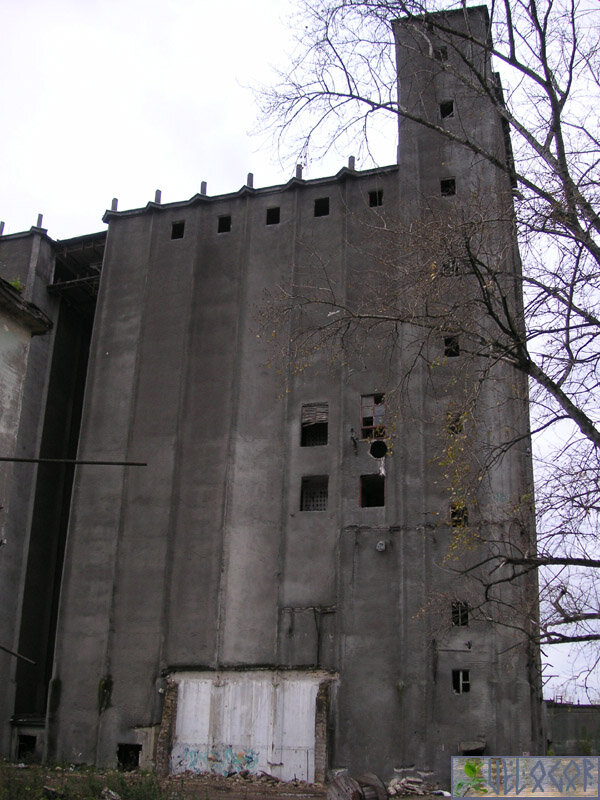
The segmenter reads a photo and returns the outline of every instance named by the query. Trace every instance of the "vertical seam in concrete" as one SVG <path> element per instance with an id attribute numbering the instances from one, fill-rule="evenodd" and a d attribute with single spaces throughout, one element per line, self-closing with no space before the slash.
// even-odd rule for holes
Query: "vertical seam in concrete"
<path id="1" fill-rule="evenodd" d="M 237 295 L 235 300 L 236 316 L 234 369 L 232 373 L 231 390 L 232 404 L 228 438 L 221 523 L 221 550 L 216 620 L 215 655 L 214 660 L 216 669 L 220 667 L 223 653 L 224 631 L 226 623 L 227 605 L 226 601 L 227 583 L 227 575 L 229 564 L 229 546 L 230 533 L 228 529 L 230 512 L 231 495 L 233 490 L 232 473 L 235 469 L 235 437 L 231 435 L 233 430 L 237 430 L 240 401 L 240 392 L 243 333 L 241 323 L 242 311 L 247 290 L 248 237 L 249 233 L 248 218 L 248 195 L 246 195 L 243 207 L 243 234 L 240 238 L 237 257 L 238 270 L 237 281 Z"/>
<path id="2" fill-rule="evenodd" d="M 295 430 L 294 422 L 290 418 L 289 386 L 291 382 L 291 365 L 288 363 L 284 378 L 283 397 L 284 408 L 283 413 L 287 434 L 283 438 L 285 451 L 283 462 L 283 469 L 281 501 L 281 532 L 278 556 L 278 592 L 276 630 L 275 634 L 276 662 L 282 660 L 281 635 L 281 620 L 282 594 L 285 581 L 285 557 L 287 548 L 290 519 L 289 497 L 291 488 L 288 484 L 290 472 L 290 441 L 291 431 Z M 294 187 L 293 195 L 292 234 L 291 238 L 292 246 L 291 258 L 288 271 L 292 293 L 295 282 L 297 263 L 298 222 L 299 206 L 298 200 L 299 190 Z M 287 322 L 287 342 L 291 341 L 293 319 L 290 313 Z M 294 610 L 290 610 L 292 625 L 294 621 Z"/>
<path id="3" fill-rule="evenodd" d="M 164 660 L 171 603 L 174 556 L 180 505 L 177 499 L 181 490 L 182 460 L 182 451 L 187 444 L 182 433 L 188 397 L 191 392 L 191 382 L 188 377 L 191 370 L 190 356 L 194 325 L 194 314 L 193 314 L 196 280 L 201 264 L 199 253 L 201 237 L 197 228 L 195 232 L 197 245 L 193 254 L 186 263 L 189 275 L 189 291 L 186 296 L 187 306 L 181 311 L 187 315 L 185 326 L 185 336 L 179 374 L 178 403 L 175 430 L 175 443 L 170 498 L 170 506 L 166 532 L 167 538 L 163 576 L 163 597 L 158 648 L 157 648 L 156 671 L 157 678 L 166 665 Z"/>

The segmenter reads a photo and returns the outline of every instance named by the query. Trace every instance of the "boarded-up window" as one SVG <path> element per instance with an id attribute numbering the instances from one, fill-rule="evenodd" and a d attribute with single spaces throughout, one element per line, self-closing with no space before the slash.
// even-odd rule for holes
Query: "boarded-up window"
<path id="1" fill-rule="evenodd" d="M 327 445 L 328 441 L 328 403 L 311 403 L 302 406 L 301 417 L 301 446 L 318 446 Z"/>

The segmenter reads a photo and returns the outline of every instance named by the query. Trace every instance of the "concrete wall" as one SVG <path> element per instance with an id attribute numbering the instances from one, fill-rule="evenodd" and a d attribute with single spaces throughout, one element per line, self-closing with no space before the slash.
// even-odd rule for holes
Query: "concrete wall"
<path id="1" fill-rule="evenodd" d="M 265 687 L 284 671 L 315 688 L 328 676 L 328 703 L 309 693 L 304 718 L 316 717 L 330 767 L 391 777 L 395 771 L 420 769 L 443 781 L 449 776 L 449 757 L 478 744 L 488 753 L 519 753 L 537 749 L 535 654 L 516 644 L 511 630 L 471 619 L 466 626 L 452 624 L 452 602 L 473 600 L 445 562 L 453 537 L 447 484 L 439 459 L 449 412 L 469 397 L 482 360 L 444 357 L 444 331 L 422 323 L 452 293 L 468 299 L 473 287 L 468 276 L 434 276 L 456 222 L 478 209 L 509 214 L 507 177 L 434 133 L 402 122 L 398 166 L 360 172 L 343 169 L 337 176 L 210 198 L 199 195 L 185 202 L 106 214 L 109 227 L 90 350 L 78 457 L 84 461 L 145 462 L 146 466 L 78 466 L 75 472 L 46 724 L 46 757 L 116 766 L 120 746 L 141 747 L 144 765 L 158 741 L 161 765 L 175 746 L 189 707 L 174 698 L 170 687 L 193 673 L 209 684 L 251 681 L 259 673 Z M 311 368 L 274 357 L 264 340 L 271 332 L 257 320 L 268 305 L 264 292 L 336 297 L 357 307 L 377 296 L 382 286 L 407 323 L 351 333 L 346 349 L 319 347 L 310 355 Z M 489 108 L 414 46 L 424 38 L 407 27 L 398 31 L 400 103 L 439 112 L 439 101 L 456 98 L 456 117 L 447 124 L 468 126 L 482 143 L 501 154 L 504 143 L 499 122 Z M 485 458 L 503 434 L 500 427 L 527 434 L 526 385 L 505 366 L 498 365 L 481 388 L 471 421 L 472 459 Z M 485 536 L 530 536 L 506 510 L 532 487 L 526 442 L 496 462 L 477 491 L 474 521 Z M 361 430 L 361 397 L 385 394 L 387 457 L 375 459 Z M 511 227 L 501 223 L 479 240 L 491 257 L 504 259 L 508 285 L 518 287 L 518 262 Z M 285 348 L 331 312 L 293 310 L 273 325 L 275 341 Z M 302 407 L 310 403 L 328 404 L 327 444 L 301 446 Z M 305 510 L 300 499 L 304 479 L 326 478 L 328 497 L 321 510 Z M 385 472 L 385 504 L 364 507 L 360 502 L 361 480 Z M 15 251 L 14 263 L 51 265 L 51 249 L 43 237 L 35 243 L 40 260 Z M 44 438 L 41 405 L 37 424 L 24 427 L 32 444 Z M 51 383 L 48 354 L 39 360 L 44 398 Z M 455 670 L 469 671 L 469 692 L 455 692 Z M 440 179 L 456 178 L 456 197 L 440 197 Z M 515 587 L 506 597 L 520 603 L 532 587 Z M 36 515 L 30 496 L 22 496 L 30 528 Z M 315 215 L 315 201 L 329 198 L 329 214 Z M 258 726 L 241 726 L 249 750 Z M 279 222 L 267 225 L 267 209 L 280 208 Z M 48 675 L 20 685 L 47 688 Z M 474 24 L 485 26 L 485 12 L 474 11 Z M 315 761 L 322 765 L 324 748 L 315 744 Z M 382 192 L 380 206 L 369 203 L 373 191 Z M 56 368 L 65 360 L 55 342 Z"/>
<path id="2" fill-rule="evenodd" d="M 580 705 L 547 701 L 544 703 L 547 722 L 547 731 L 548 751 L 555 755 L 600 755 L 600 707 L 596 705 Z"/>
<path id="3" fill-rule="evenodd" d="M 366 231 L 398 217 L 398 171 L 392 168 L 263 190 L 111 215 L 92 349 L 79 454 L 80 458 L 146 461 L 149 466 L 118 469 L 78 468 L 75 483 L 54 678 L 60 689 L 50 726 L 50 757 L 115 764 L 118 744 L 137 742 L 137 730 L 159 724 L 165 676 L 196 670 L 304 669 L 329 671 L 335 680 L 329 719 L 329 766 L 392 776 L 393 770 L 416 765 L 443 777 L 464 740 L 484 740 L 489 752 L 530 750 L 528 678 L 522 651 L 504 651 L 511 637 L 478 622 L 463 630 L 452 630 L 449 600 L 443 618 L 425 613 L 431 588 L 459 592 L 441 566 L 450 542 L 448 500 L 432 457 L 448 395 L 437 396 L 425 361 L 411 371 L 410 402 L 385 424 L 395 425 L 393 454 L 385 459 L 386 495 L 384 507 L 360 507 L 360 476 L 377 473 L 381 463 L 369 454 L 370 441 L 360 441 L 361 395 L 392 391 L 412 360 L 416 335 L 409 325 L 392 357 L 369 339 L 346 363 L 329 364 L 327 352 L 318 352 L 312 369 L 298 373 L 287 365 L 282 374 L 270 366 L 256 319 L 266 288 L 298 286 L 325 278 L 354 300 L 364 289 L 366 272 L 379 270 L 374 252 L 382 243 L 368 241 Z M 329 403 L 328 445 L 301 447 L 301 408 L 306 403 Z M 302 512 L 299 501 L 303 477 L 328 476 L 327 509 Z M 512 496 L 524 477 L 511 461 L 498 472 L 498 483 Z M 453 694 L 452 668 L 470 669 L 472 688 L 468 696 Z M 314 200 L 330 197 L 330 215 L 314 217 Z M 279 225 L 265 226 L 266 209 L 278 205 L 282 211 Z M 367 194 L 376 187 L 383 191 L 384 206 L 371 209 Z M 185 220 L 184 238 L 171 240 L 172 222 Z M 217 219 L 231 214 L 231 231 L 218 234 Z M 439 383 L 446 385 L 454 367 L 446 365 Z M 444 348 L 439 336 L 426 346 Z M 292 331 L 304 323 L 291 317 Z"/>
<path id="4" fill-rule="evenodd" d="M 0 283 L 0 373 L 2 377 L 0 388 L 0 452 L 4 458 L 14 457 L 18 451 L 21 420 L 27 417 L 31 400 L 25 393 L 27 380 L 38 362 L 39 353 L 46 348 L 35 346 L 52 327 L 51 320 L 19 292 L 15 290 L 2 279 Z M 19 651 L 18 633 L 27 549 L 26 531 L 14 522 L 19 519 L 20 499 L 14 490 L 20 466 L 7 462 L 0 464 L 0 503 L 3 507 L 0 511 L 0 595 L 3 612 L 0 618 L 0 644 L 14 653 L 0 651 L 0 672 L 4 677 L 0 691 L 0 746 L 5 754 L 9 754 L 11 737 L 8 722 L 13 712 L 17 659 L 14 654 Z M 18 252 L 23 251 L 23 240 L 18 240 Z M 31 343 L 32 335 L 38 337 Z"/>

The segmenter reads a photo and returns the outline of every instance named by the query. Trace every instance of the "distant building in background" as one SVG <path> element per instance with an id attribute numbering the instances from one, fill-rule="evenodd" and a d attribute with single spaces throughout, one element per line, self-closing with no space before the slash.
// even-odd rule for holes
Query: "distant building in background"
<path id="1" fill-rule="evenodd" d="M 423 218 L 432 204 L 506 195 L 508 177 L 422 128 L 401 122 L 398 165 L 358 172 L 350 165 L 331 178 L 304 181 L 300 174 L 284 185 L 211 197 L 204 191 L 185 202 L 161 204 L 159 196 L 143 209 L 106 211 L 107 232 L 54 242 L 41 227 L 0 239 L 0 271 L 4 278 L 20 277 L 26 298 L 36 303 L 53 322 L 52 331 L 32 342 L 14 452 L 20 457 L 63 459 L 63 463 L 14 464 L 4 498 L 4 546 L 0 551 L 1 645 L 34 661 L 35 665 L 1 650 L 0 739 L 3 754 L 19 758 L 37 754 L 57 761 L 227 772 L 264 770 L 286 779 L 320 780 L 337 768 L 382 775 L 418 769 L 446 782 L 452 754 L 539 752 L 542 744 L 537 654 L 508 629 L 473 620 L 462 582 L 442 566 L 457 521 L 433 457 L 452 397 L 468 378 L 457 337 L 443 331 L 432 345 L 441 366 L 433 375 L 424 360 L 415 363 L 409 413 L 393 418 L 388 400 L 414 354 L 416 331 L 406 329 L 392 358 L 367 336 L 362 353 L 332 365 L 317 351 L 313 370 L 284 369 L 286 392 L 257 332 L 256 313 L 269 287 L 290 291 L 324 274 L 355 301 L 368 280 L 386 279 L 376 253 L 387 247 L 385 224 Z M 456 120 L 506 153 L 501 120 L 432 57 L 416 56 L 407 43 L 412 30 L 398 25 L 399 90 L 404 105 L 454 101 Z M 478 524 L 491 536 L 513 530 L 514 519 L 497 519 L 496 493 L 518 498 L 531 490 L 531 463 L 525 448 L 514 448 L 495 466 Z M 481 388 L 490 438 L 505 423 L 528 436 L 523 378 L 499 364 L 493 382 Z M 440 613 L 425 612 L 433 586 L 448 598 Z M 468 10 L 469 22 L 486 35 L 486 9 Z M 448 291 L 467 291 L 468 282 L 448 273 Z M 516 246 L 509 247 L 507 270 L 519 270 Z M 462 12 L 448 15 L 453 25 L 464 25 Z M 290 326 L 289 337 L 304 324 L 300 315 Z"/>

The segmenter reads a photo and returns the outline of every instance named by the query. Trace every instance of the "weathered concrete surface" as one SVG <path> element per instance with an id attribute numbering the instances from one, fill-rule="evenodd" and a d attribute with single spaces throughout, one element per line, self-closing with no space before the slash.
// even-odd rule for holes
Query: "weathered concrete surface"
<path id="1" fill-rule="evenodd" d="M 476 740 L 489 752 L 519 753 L 538 749 L 536 654 L 515 645 L 512 631 L 481 622 L 453 625 L 452 602 L 472 600 L 444 562 L 453 537 L 447 484 L 437 456 L 450 411 L 470 395 L 476 363 L 445 355 L 444 332 L 409 323 L 397 327 L 397 346 L 391 353 L 374 331 L 343 354 L 314 351 L 311 370 L 284 362 L 272 365 L 256 317 L 268 290 L 294 295 L 307 287 L 317 294 L 332 286 L 340 300 L 358 304 L 375 284 L 389 285 L 400 308 L 423 307 L 431 300 L 409 268 L 410 231 L 423 231 L 421 268 L 433 274 L 452 221 L 473 210 L 506 213 L 510 188 L 507 177 L 461 149 L 406 122 L 400 129 L 399 165 L 361 172 L 345 169 L 333 177 L 235 193 L 106 214 L 109 227 L 91 344 L 78 455 L 80 459 L 148 462 L 146 467 L 78 467 L 75 472 L 47 720 L 47 757 L 116 766 L 119 747 L 142 748 L 141 763 L 151 763 L 155 741 L 163 757 L 186 719 L 188 701 L 174 703 L 167 686 L 192 672 L 220 676 L 225 684 L 266 669 L 265 686 L 285 669 L 309 681 L 325 672 L 331 680 L 327 705 L 308 691 L 302 716 L 324 725 L 328 767 L 391 776 L 416 767 L 443 781 L 449 772 L 449 757 Z M 414 46 L 423 36 L 398 28 L 400 102 L 438 111 L 441 99 L 456 98 L 455 124 L 467 126 L 500 154 L 504 145 L 499 119 Z M 476 523 L 486 536 L 531 536 L 506 509 L 532 489 L 526 441 L 497 462 L 477 492 Z M 471 425 L 480 438 L 472 458 L 484 455 L 500 441 L 501 425 L 527 436 L 526 385 L 501 364 L 481 389 Z M 363 398 L 385 393 L 387 440 L 393 448 L 383 461 L 370 455 L 371 440 L 361 436 Z M 511 228 L 499 224 L 483 243 L 491 257 L 502 258 L 512 282 L 520 271 Z M 301 446 L 302 406 L 317 403 L 328 407 L 326 444 Z M 260 739 L 259 713 L 241 722 L 241 709 L 230 716 L 244 732 L 245 742 L 225 741 L 225 718 L 206 722 L 224 748 L 238 744 L 249 752 Z M 291 314 L 275 327 L 284 348 L 310 323 L 313 312 Z M 361 486 L 384 478 L 385 501 L 361 505 Z M 449 291 L 471 292 L 470 278 L 437 277 Z M 455 177 L 456 197 L 440 197 L 440 180 Z M 329 214 L 315 216 L 315 203 L 328 198 Z M 267 210 L 279 207 L 279 223 L 267 224 Z M 484 11 L 474 10 L 472 24 L 485 26 Z M 219 233 L 218 219 L 229 215 L 230 229 Z M 302 486 L 320 487 L 308 502 Z M 468 674 L 468 693 L 455 687 Z"/>

